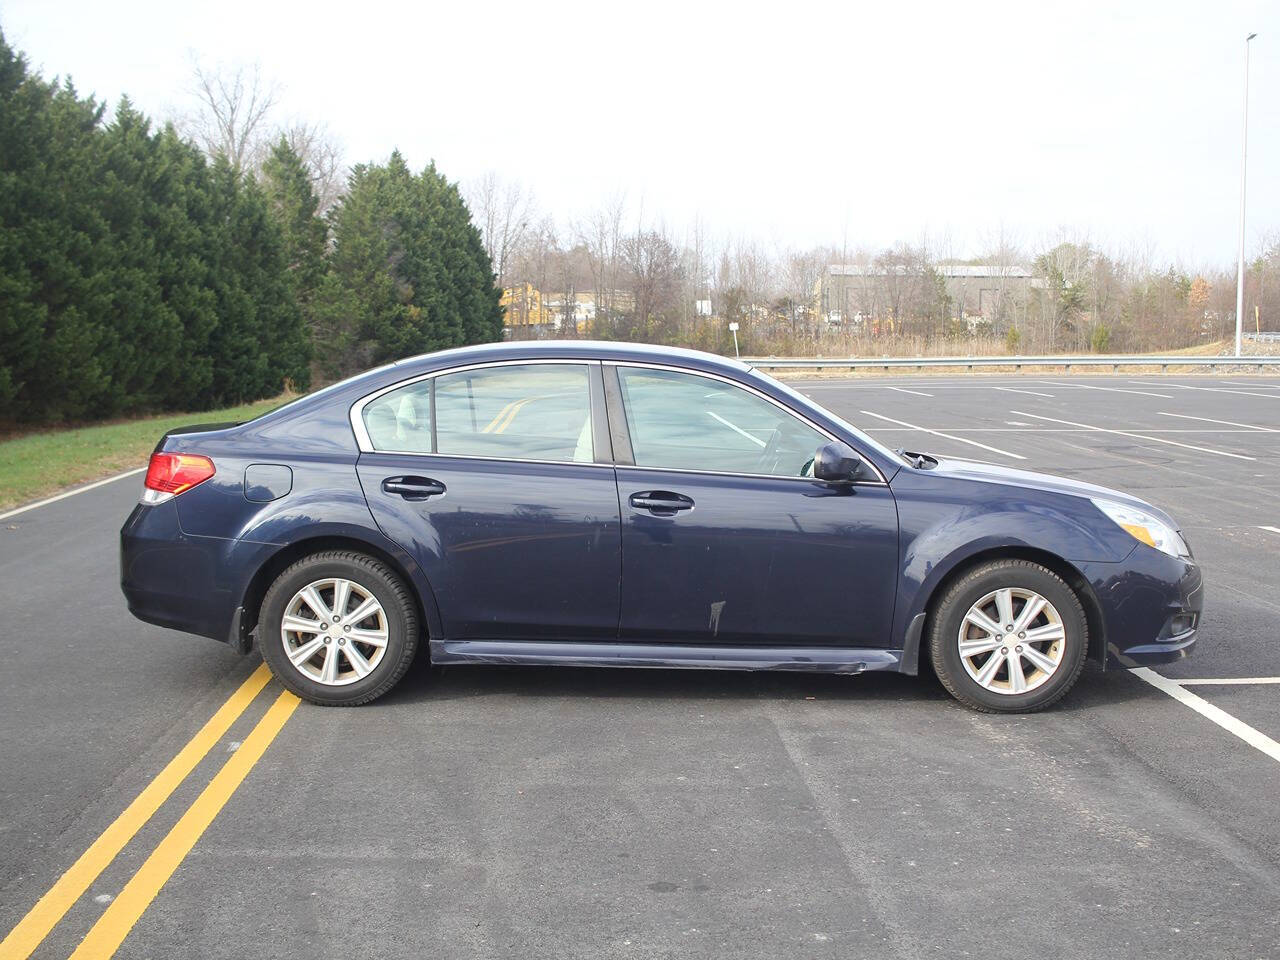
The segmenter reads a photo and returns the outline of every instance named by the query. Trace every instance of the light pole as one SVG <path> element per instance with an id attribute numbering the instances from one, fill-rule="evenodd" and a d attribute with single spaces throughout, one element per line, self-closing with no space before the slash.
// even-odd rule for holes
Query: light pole
<path id="1" fill-rule="evenodd" d="M 1242 348 L 1242 325 L 1244 301 L 1245 216 L 1247 161 L 1247 136 L 1249 77 L 1249 62 L 1250 42 L 1258 34 L 1250 33 L 1246 38 L 1245 75 L 1244 92 L 1244 114 L 1242 124 L 1242 147 L 1238 261 L 1236 317 L 1235 356 L 1241 356 Z"/>

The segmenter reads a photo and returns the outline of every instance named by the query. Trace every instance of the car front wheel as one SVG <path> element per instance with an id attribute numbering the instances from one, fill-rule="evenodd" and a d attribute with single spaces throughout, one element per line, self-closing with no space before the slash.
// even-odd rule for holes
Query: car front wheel
<path id="1" fill-rule="evenodd" d="M 1077 679 L 1083 667 L 1088 641 L 1087 621 L 1080 600 L 1068 584 L 1046 566 L 1023 560 L 999 560 L 977 566 L 948 587 L 933 609 L 930 619 L 930 645 L 933 668 L 944 686 L 958 701 L 984 712 L 1030 712 L 1047 707 L 1065 695 Z"/>
<path id="2" fill-rule="evenodd" d="M 267 591 L 260 610 L 258 636 L 263 658 L 281 683 L 302 698 L 320 705 L 351 706 L 367 703 L 388 692 L 406 672 L 416 651 L 419 627 L 416 608 L 408 588 L 383 562 L 353 551 L 327 551 L 308 556 L 285 569 Z"/>

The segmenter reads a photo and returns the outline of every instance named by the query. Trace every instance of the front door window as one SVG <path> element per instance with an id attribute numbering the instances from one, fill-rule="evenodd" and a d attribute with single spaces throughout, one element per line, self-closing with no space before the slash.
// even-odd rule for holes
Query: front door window
<path id="1" fill-rule="evenodd" d="M 740 387 L 712 378 L 662 369 L 619 367 L 618 371 L 636 466 L 735 474 L 799 477 L 811 475 L 811 464 L 816 450 L 828 441 L 825 436 L 784 409 Z"/>

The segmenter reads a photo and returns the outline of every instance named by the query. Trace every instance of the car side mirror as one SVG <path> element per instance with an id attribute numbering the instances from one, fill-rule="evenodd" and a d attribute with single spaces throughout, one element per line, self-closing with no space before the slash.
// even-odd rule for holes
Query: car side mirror
<path id="1" fill-rule="evenodd" d="M 847 483 L 855 481 L 863 473 L 863 462 L 859 454 L 847 444 L 839 441 L 824 445 L 816 451 L 813 467 L 813 474 L 816 479 L 830 483 Z"/>

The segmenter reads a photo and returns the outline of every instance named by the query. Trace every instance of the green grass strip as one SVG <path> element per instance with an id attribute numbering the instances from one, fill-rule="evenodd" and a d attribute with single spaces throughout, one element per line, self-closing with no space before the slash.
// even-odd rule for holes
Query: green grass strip
<path id="1" fill-rule="evenodd" d="M 62 490 L 146 465 L 150 454 L 163 433 L 171 428 L 193 424 L 248 420 L 277 406 L 289 398 L 284 396 L 218 410 L 170 414 L 99 425 L 54 430 L 27 434 L 0 441 L 0 511 L 54 494 Z"/>

